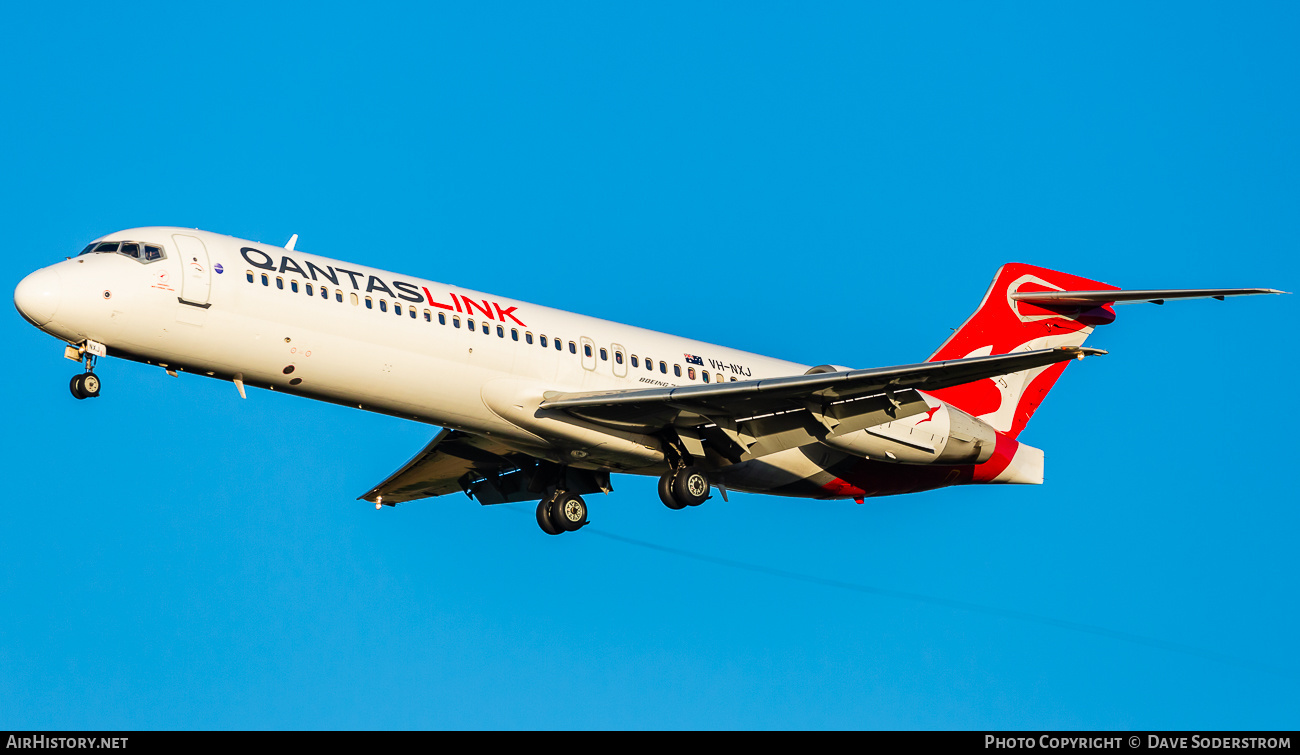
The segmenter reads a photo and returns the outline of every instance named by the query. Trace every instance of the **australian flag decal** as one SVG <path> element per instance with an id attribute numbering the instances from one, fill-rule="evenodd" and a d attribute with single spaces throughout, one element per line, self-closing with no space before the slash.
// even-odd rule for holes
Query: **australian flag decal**
<path id="1" fill-rule="evenodd" d="M 684 354 L 685 361 L 690 364 L 698 365 L 703 366 L 703 358 L 699 356 L 695 356 L 690 354 Z"/>

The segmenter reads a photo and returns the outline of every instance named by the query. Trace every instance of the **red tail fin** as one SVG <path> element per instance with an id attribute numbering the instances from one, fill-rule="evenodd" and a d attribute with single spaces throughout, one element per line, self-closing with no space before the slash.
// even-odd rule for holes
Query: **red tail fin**
<path id="1" fill-rule="evenodd" d="M 1110 323 L 1115 315 L 1111 305 L 1049 306 L 1013 301 L 1009 296 L 1015 292 L 1070 290 L 1118 290 L 1118 287 L 1055 271 L 1018 263 L 1009 263 L 1000 268 L 978 309 L 927 361 L 937 361 L 1082 344 L 1095 326 Z M 933 395 L 987 422 L 996 429 L 1014 438 L 1018 436 L 1068 363 L 1064 362 L 1039 369 L 934 391 Z"/>

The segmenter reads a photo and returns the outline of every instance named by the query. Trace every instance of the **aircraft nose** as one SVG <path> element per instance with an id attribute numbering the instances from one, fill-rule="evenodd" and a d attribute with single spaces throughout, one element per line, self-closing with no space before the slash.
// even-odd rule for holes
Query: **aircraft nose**
<path id="1" fill-rule="evenodd" d="M 61 291 L 61 282 L 57 272 L 49 268 L 44 268 L 29 275 L 20 281 L 14 292 L 14 303 L 19 312 L 28 320 L 40 328 L 52 320 L 60 303 Z"/>

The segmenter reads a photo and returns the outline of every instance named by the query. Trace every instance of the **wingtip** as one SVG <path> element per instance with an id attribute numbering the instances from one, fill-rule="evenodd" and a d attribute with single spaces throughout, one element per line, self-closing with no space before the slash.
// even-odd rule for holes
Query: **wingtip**
<path id="1" fill-rule="evenodd" d="M 1094 356 L 1107 355 L 1109 352 L 1105 350 L 1090 347 L 1074 346 L 1065 346 L 1060 349 L 1071 354 L 1076 358 L 1081 360 L 1088 356 Z"/>

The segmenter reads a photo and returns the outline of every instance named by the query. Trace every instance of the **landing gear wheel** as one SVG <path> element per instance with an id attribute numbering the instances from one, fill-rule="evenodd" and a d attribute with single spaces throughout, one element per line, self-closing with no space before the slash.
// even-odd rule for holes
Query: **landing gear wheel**
<path id="1" fill-rule="evenodd" d="M 680 470 L 674 475 L 671 487 L 673 496 L 677 501 L 685 505 L 697 506 L 708 499 L 711 487 L 707 477 L 698 467 L 687 467 Z"/>
<path id="2" fill-rule="evenodd" d="M 87 372 L 73 377 L 70 382 L 69 387 L 72 394 L 78 400 L 95 397 L 99 396 L 100 386 L 100 379 L 93 373 Z"/>
<path id="3" fill-rule="evenodd" d="M 552 501 L 552 497 L 548 497 L 539 502 L 536 512 L 537 522 L 540 528 L 546 533 L 550 535 L 556 535 L 560 534 L 564 531 L 557 527 L 550 518 L 549 511 Z"/>
<path id="4" fill-rule="evenodd" d="M 565 493 L 560 493 L 554 499 L 549 513 L 552 523 L 556 526 L 566 531 L 576 531 L 587 523 L 587 508 L 584 501 L 577 495 Z"/>
<path id="5" fill-rule="evenodd" d="M 661 476 L 659 480 L 658 489 L 659 495 L 664 505 L 673 510 L 679 510 L 685 508 L 686 504 L 678 501 L 673 492 L 673 483 L 674 473 L 670 471 Z"/>
<path id="6" fill-rule="evenodd" d="M 82 380 L 81 387 L 83 393 L 88 397 L 98 397 L 100 390 L 100 379 L 94 373 L 88 372 L 81 376 Z"/>

